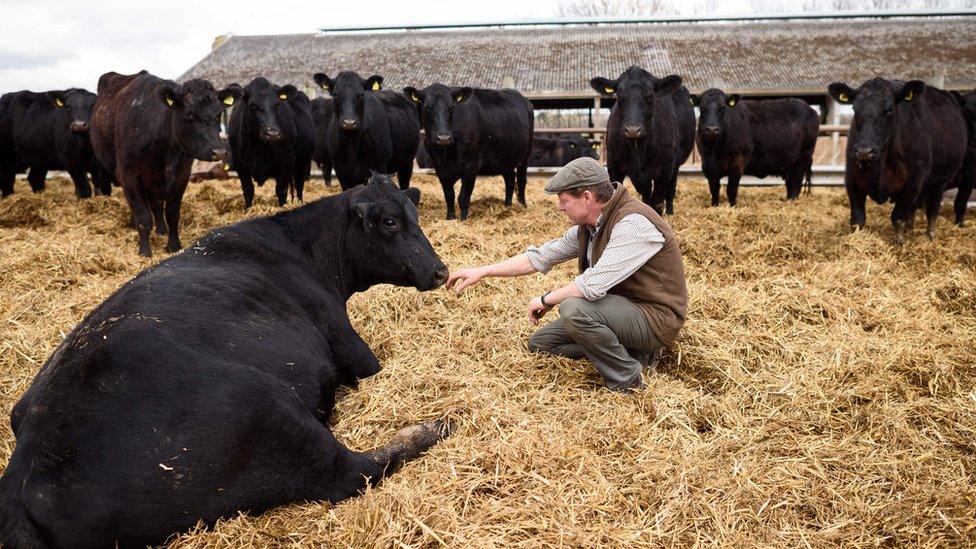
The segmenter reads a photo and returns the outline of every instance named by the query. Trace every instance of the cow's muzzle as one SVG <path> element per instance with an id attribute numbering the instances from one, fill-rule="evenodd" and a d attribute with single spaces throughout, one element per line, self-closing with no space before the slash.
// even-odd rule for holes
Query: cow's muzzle
<path id="1" fill-rule="evenodd" d="M 434 137 L 434 144 L 441 147 L 450 146 L 453 142 L 453 137 L 449 134 L 436 134 Z"/>
<path id="2" fill-rule="evenodd" d="M 719 136 L 720 130 L 718 126 L 703 126 L 703 135 L 708 138 L 715 138 Z"/>
<path id="3" fill-rule="evenodd" d="M 624 136 L 629 139 L 637 139 L 645 136 L 645 132 L 643 125 L 632 125 L 628 126 L 624 125 L 623 130 Z"/>
<path id="4" fill-rule="evenodd" d="M 88 123 L 84 121 L 80 120 L 73 120 L 70 124 L 70 130 L 75 133 L 84 133 L 88 132 L 89 128 Z"/>
<path id="5" fill-rule="evenodd" d="M 357 130 L 359 127 L 359 122 L 358 118 L 344 118 L 340 120 L 340 127 L 342 130 L 349 131 Z"/>
<path id="6" fill-rule="evenodd" d="M 856 159 L 862 163 L 868 163 L 872 162 L 877 159 L 877 152 L 875 147 L 865 146 L 856 146 L 855 151 Z"/>
<path id="7" fill-rule="evenodd" d="M 224 161 L 227 157 L 227 152 L 226 148 L 215 148 L 211 150 L 211 161 Z"/>
<path id="8" fill-rule="evenodd" d="M 263 141 L 270 142 L 279 142 L 282 138 L 282 133 L 279 129 L 268 128 L 263 131 L 261 136 Z"/>

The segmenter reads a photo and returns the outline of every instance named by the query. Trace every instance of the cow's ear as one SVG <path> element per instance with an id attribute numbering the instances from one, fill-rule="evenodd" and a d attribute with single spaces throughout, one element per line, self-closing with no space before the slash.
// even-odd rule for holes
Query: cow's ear
<path id="1" fill-rule="evenodd" d="M 225 107 L 233 106 L 235 102 L 243 97 L 243 90 L 238 84 L 232 84 L 231 85 L 218 92 L 218 98 Z"/>
<path id="2" fill-rule="evenodd" d="M 402 191 L 407 197 L 414 205 L 415 207 L 419 206 L 420 196 L 421 198 L 421 192 L 419 188 L 415 187 L 409 187 Z"/>
<path id="3" fill-rule="evenodd" d="M 911 102 L 918 98 L 925 90 L 925 82 L 918 80 L 913 80 L 904 84 L 902 88 L 898 93 L 896 97 L 896 103 L 902 101 Z"/>
<path id="4" fill-rule="evenodd" d="M 423 99 L 422 94 L 415 88 L 411 86 L 403 87 L 403 92 L 405 96 L 413 102 L 417 104 L 421 103 Z"/>
<path id="5" fill-rule="evenodd" d="M 853 102 L 858 92 L 847 85 L 847 84 L 840 82 L 835 82 L 828 86 L 828 94 L 839 103 L 844 104 L 849 104 Z"/>
<path id="6" fill-rule="evenodd" d="M 455 102 L 460 103 L 467 101 L 470 97 L 473 92 L 472 88 L 468 87 L 461 87 L 454 92 L 453 95 Z"/>
<path id="7" fill-rule="evenodd" d="M 46 94 L 48 98 L 56 107 L 61 108 L 65 106 L 65 96 L 63 91 L 47 91 Z"/>
<path id="8" fill-rule="evenodd" d="M 293 98 L 297 95 L 298 91 L 296 87 L 289 84 L 278 88 L 278 98 L 281 100 L 287 100 Z"/>
<path id="9" fill-rule="evenodd" d="M 726 103 L 729 107 L 733 107 L 740 101 L 741 97 L 739 94 L 733 94 L 726 97 Z"/>
<path id="10" fill-rule="evenodd" d="M 607 96 L 612 96 L 616 91 L 616 83 L 604 77 L 595 77 L 590 80 L 591 87 L 599 94 Z"/>
<path id="11" fill-rule="evenodd" d="M 167 107 L 175 107 L 181 105 L 182 86 L 176 85 L 177 86 L 166 84 L 161 87 L 159 91 L 160 97 Z"/>
<path id="12" fill-rule="evenodd" d="M 318 86 L 327 92 L 331 93 L 333 82 L 325 73 L 317 73 L 312 76 L 314 80 Z"/>
<path id="13" fill-rule="evenodd" d="M 689 98 L 691 105 L 695 107 L 700 106 L 700 98 L 698 95 L 694 94 L 690 94 L 690 98 Z"/>
<path id="14" fill-rule="evenodd" d="M 371 91 L 378 91 L 382 89 L 383 77 L 378 75 L 373 75 L 364 80 L 364 90 Z"/>
<path id="15" fill-rule="evenodd" d="M 368 227 L 370 219 L 375 208 L 375 204 L 371 202 L 359 202 L 351 205 L 350 212 L 363 226 L 364 229 Z"/>
<path id="16" fill-rule="evenodd" d="M 965 100 L 963 96 L 960 92 L 956 91 L 951 91 L 948 93 L 952 94 L 953 97 L 960 106 L 961 107 L 965 107 Z"/>
<path id="17" fill-rule="evenodd" d="M 669 75 L 655 82 L 654 87 L 655 92 L 665 95 L 670 95 L 680 88 L 682 84 L 682 78 L 677 75 Z"/>

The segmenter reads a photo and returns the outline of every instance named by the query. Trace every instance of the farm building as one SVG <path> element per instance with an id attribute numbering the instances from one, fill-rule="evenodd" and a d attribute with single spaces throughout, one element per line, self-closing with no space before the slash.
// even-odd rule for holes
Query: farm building
<path id="1" fill-rule="evenodd" d="M 679 74 L 694 94 L 712 86 L 753 97 L 801 96 L 824 113 L 833 113 L 825 86 L 839 80 L 856 84 L 875 76 L 922 80 L 953 90 L 976 88 L 976 12 L 847 14 L 688 20 L 541 22 L 470 26 L 324 30 L 313 34 L 218 37 L 212 52 L 182 75 L 181 79 L 207 77 L 218 87 L 234 82 L 243 83 L 260 74 L 277 83 L 290 83 L 318 95 L 312 76 L 316 72 L 336 73 L 344 69 L 384 76 L 386 89 L 399 89 L 406 85 L 423 86 L 434 82 L 492 88 L 509 87 L 520 90 L 539 109 L 590 109 L 590 122 L 598 127 L 613 100 L 598 98 L 588 83 L 594 75 L 614 77 L 634 63 L 656 75 Z M 835 116 L 825 116 L 824 122 L 839 122 Z"/>

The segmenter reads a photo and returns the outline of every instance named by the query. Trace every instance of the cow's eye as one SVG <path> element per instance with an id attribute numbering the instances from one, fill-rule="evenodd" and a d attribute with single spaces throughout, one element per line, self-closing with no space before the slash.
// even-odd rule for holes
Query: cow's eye
<path id="1" fill-rule="evenodd" d="M 383 218 L 382 222 L 385 227 L 391 229 L 395 229 L 397 226 L 397 222 L 396 220 L 392 218 L 386 217 L 387 218 Z"/>

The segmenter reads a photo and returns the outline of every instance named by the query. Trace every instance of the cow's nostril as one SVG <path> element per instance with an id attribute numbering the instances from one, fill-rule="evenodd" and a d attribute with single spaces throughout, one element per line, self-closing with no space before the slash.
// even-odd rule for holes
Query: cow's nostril
<path id="1" fill-rule="evenodd" d="M 436 287 L 442 286 L 447 280 L 449 276 L 449 272 L 446 267 L 442 267 L 436 271 L 434 275 L 434 280 Z"/>

